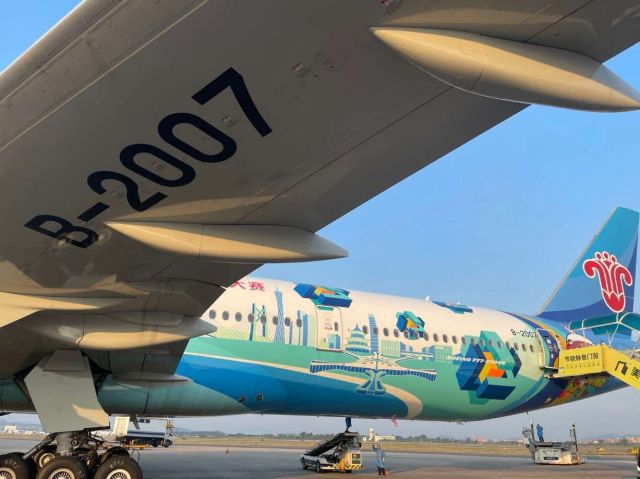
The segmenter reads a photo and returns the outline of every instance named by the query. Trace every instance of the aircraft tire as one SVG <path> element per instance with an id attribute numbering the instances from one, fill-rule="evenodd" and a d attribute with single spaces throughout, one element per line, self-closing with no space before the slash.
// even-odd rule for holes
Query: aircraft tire
<path id="1" fill-rule="evenodd" d="M 114 456 L 120 456 L 129 457 L 129 452 L 124 448 L 120 446 L 115 446 L 110 448 L 104 453 L 100 456 L 99 463 L 102 464 L 106 462 L 110 458 Z"/>
<path id="2" fill-rule="evenodd" d="M 45 446 L 33 456 L 33 459 L 38 471 L 43 467 L 46 463 L 55 458 L 56 445 L 48 445 Z"/>
<path id="3" fill-rule="evenodd" d="M 36 479 L 58 479 L 63 477 L 66 479 L 88 479 L 88 472 L 86 464 L 76 457 L 70 456 L 58 456 L 46 463 L 36 476 Z"/>
<path id="4" fill-rule="evenodd" d="M 130 457 L 126 456 L 117 455 L 109 458 L 97 469 L 93 478 L 94 479 L 112 479 L 116 478 L 121 479 L 143 479 L 143 474 L 137 462 Z"/>
<path id="5" fill-rule="evenodd" d="M 22 459 L 21 455 L 18 453 L 12 453 L 0 456 L 0 479 L 30 479 L 31 473 L 31 469 L 26 461 Z"/>
<path id="6" fill-rule="evenodd" d="M 321 465 L 320 466 L 320 461 L 318 460 L 315 465 L 315 472 L 320 473 L 322 472 Z"/>

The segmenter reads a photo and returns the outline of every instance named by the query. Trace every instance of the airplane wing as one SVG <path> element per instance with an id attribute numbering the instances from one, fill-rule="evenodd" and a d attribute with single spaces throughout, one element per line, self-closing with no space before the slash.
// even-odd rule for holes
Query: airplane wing
<path id="1" fill-rule="evenodd" d="M 232 283 L 268 261 L 300 261 L 342 256 L 343 250 L 313 233 L 394 184 L 523 109 L 527 105 L 470 94 L 421 71 L 370 33 L 373 27 L 452 30 L 571 51 L 601 63 L 640 39 L 640 6 L 637 1 L 573 0 L 547 1 L 325 0 L 220 0 L 85 0 L 0 75 L 0 184 L 6 201 L 0 206 L 3 233 L 0 237 L 0 377 L 16 373 L 57 348 L 82 347 L 107 370 L 172 372 L 188 338 L 211 331 L 211 326 L 197 317 Z"/>

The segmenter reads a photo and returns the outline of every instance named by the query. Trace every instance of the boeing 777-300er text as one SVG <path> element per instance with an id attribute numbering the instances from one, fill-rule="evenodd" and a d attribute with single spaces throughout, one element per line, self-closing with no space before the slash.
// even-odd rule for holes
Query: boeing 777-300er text
<path id="1" fill-rule="evenodd" d="M 411 0 L 85 0 L 0 75 L 0 184 L 4 198 L 0 217 L 0 412 L 36 411 L 49 437 L 29 452 L 0 457 L 0 478 L 39 478 L 141 478 L 139 465 L 121 449 L 103 450 L 91 431 L 109 426 L 109 413 L 142 416 L 186 416 L 259 413 L 459 420 L 490 418 L 557 404 L 619 388 L 623 384 L 607 377 L 550 379 L 560 349 L 602 340 L 593 330 L 583 334 L 568 330 L 569 321 L 629 314 L 633 303 L 638 214 L 618 208 L 540 313 L 528 316 L 447 303 L 374 295 L 325 286 L 264 280 L 247 276 L 263 263 L 312 261 L 346 256 L 345 250 L 316 234 L 320 228 L 531 104 L 601 112 L 629 111 L 640 108 L 640 95 L 602 63 L 640 40 L 640 0 Z M 628 341 L 624 336 L 615 345 L 624 350 Z"/>

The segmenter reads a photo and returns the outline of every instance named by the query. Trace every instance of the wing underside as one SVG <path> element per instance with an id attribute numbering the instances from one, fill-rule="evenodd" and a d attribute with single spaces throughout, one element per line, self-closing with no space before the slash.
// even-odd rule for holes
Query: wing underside
<path id="1" fill-rule="evenodd" d="M 640 6 L 631 1 L 462 1 L 225 1 L 179 0 L 151 2 L 85 0 L 0 76 L 0 182 L 7 202 L 0 206 L 4 234 L 0 238 L 0 300 L 7 308 L 1 320 L 0 378 L 35 364 L 46 352 L 63 347 L 84 348 L 104 370 L 173 372 L 188 338 L 208 331 L 199 316 L 228 286 L 268 260 L 301 260 L 340 255 L 339 251 L 313 233 L 406 177 L 523 109 L 526 105 L 469 94 L 424 73 L 379 42 L 369 31 L 374 26 L 448 29 L 568 50 L 602 62 L 635 43 L 640 35 Z M 138 340 L 113 346 L 107 336 L 116 332 Z M 270 233 L 237 234 L 233 225 Z M 243 251 L 261 251 L 244 262 Z"/>

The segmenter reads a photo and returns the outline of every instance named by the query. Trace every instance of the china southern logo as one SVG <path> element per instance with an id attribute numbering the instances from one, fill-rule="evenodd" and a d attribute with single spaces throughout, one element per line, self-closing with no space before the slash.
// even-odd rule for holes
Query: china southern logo
<path id="1" fill-rule="evenodd" d="M 625 306 L 625 301 L 624 287 L 623 282 L 630 287 L 633 283 L 633 278 L 629 270 L 623 265 L 618 262 L 615 256 L 604 251 L 595 253 L 595 257 L 584 261 L 583 266 L 583 270 L 587 277 L 594 278 L 597 274 L 599 279 L 602 297 L 608 308 L 612 311 L 616 313 L 623 311 Z"/>

